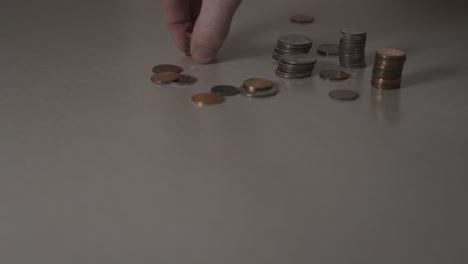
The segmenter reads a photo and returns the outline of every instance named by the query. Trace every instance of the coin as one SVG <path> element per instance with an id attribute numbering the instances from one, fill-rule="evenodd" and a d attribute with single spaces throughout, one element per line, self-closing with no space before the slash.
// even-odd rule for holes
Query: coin
<path id="1" fill-rule="evenodd" d="M 356 92 L 349 90 L 339 89 L 337 89 L 330 92 L 329 91 L 329 96 L 333 98 L 334 99 L 344 101 L 356 100 L 359 96 L 360 95 Z"/>
<path id="2" fill-rule="evenodd" d="M 181 73 L 183 70 L 184 69 L 180 67 L 175 65 L 167 64 L 160 64 L 162 65 L 157 65 L 152 68 L 154 69 L 152 69 L 154 73 L 170 72 Z"/>
<path id="3" fill-rule="evenodd" d="M 158 73 L 154 74 L 151 78 L 151 81 L 157 84 L 168 84 L 175 81 L 179 78 L 179 74 L 174 72 L 161 72 L 163 73 Z"/>
<path id="4" fill-rule="evenodd" d="M 349 69 L 358 69 L 366 67 L 365 58 L 365 48 L 367 36 L 366 32 L 358 29 L 350 28 L 345 28 L 340 31 L 339 53 L 339 60 L 341 67 Z"/>
<path id="5" fill-rule="evenodd" d="M 271 89 L 273 86 L 273 82 L 269 80 L 260 78 L 250 78 L 252 79 L 248 79 L 243 82 L 243 86 L 250 90 L 251 91 L 262 90 Z"/>
<path id="6" fill-rule="evenodd" d="M 239 89 L 236 87 L 228 85 L 219 85 L 212 87 L 211 90 L 212 93 L 219 94 L 225 96 L 230 96 L 235 95 L 239 93 Z"/>
<path id="7" fill-rule="evenodd" d="M 190 85 L 196 83 L 198 79 L 195 77 L 188 75 L 183 74 L 179 74 L 179 78 L 175 81 L 173 81 L 174 84 L 181 85 Z"/>
<path id="8" fill-rule="evenodd" d="M 242 87 L 239 89 L 241 94 L 248 97 L 254 97 L 258 98 L 265 97 L 270 97 L 275 95 L 278 94 L 279 90 L 278 88 L 274 87 L 270 89 L 266 90 L 262 90 L 252 91 L 250 90 L 246 87 Z"/>
<path id="9" fill-rule="evenodd" d="M 290 21 L 294 23 L 304 24 L 309 23 L 313 23 L 315 20 L 315 18 L 309 15 L 303 14 L 295 14 L 290 17 Z"/>
<path id="10" fill-rule="evenodd" d="M 225 99 L 224 96 L 218 94 L 208 93 L 200 93 L 192 96 L 192 101 L 198 105 L 199 106 L 219 104 L 223 102 L 224 102 Z"/>
<path id="11" fill-rule="evenodd" d="M 388 60 L 406 60 L 406 53 L 403 51 L 398 49 L 390 48 L 383 48 L 376 51 L 376 57 L 379 57 Z"/>
<path id="12" fill-rule="evenodd" d="M 321 55 L 325 55 L 329 56 L 338 55 L 339 53 L 339 45 L 335 44 L 322 44 L 324 45 L 320 45 L 317 50 L 317 53 Z"/>
<path id="13" fill-rule="evenodd" d="M 349 74 L 345 72 L 338 70 L 324 70 L 320 72 L 320 77 L 327 80 L 344 80 L 349 78 Z"/>
<path id="14" fill-rule="evenodd" d="M 309 37 L 301 35 L 289 34 L 291 35 L 285 35 L 278 37 L 277 44 L 273 53 L 272 57 L 278 61 L 284 54 L 291 53 L 308 53 L 312 47 L 312 41 Z"/>

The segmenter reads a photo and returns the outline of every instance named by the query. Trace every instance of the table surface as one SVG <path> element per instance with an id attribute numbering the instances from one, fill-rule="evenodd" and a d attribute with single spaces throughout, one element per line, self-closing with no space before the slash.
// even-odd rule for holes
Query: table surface
<path id="1" fill-rule="evenodd" d="M 44 1 L 7 1 L 0 10 L 0 238 L 0 263 L 135 263 L 190 264 L 377 263 L 468 263 L 467 191 L 468 157 L 467 17 L 462 2 L 345 0 L 339 1 L 244 1 L 237 14 L 229 37 L 216 64 L 199 65 L 176 50 L 165 25 L 159 1 L 69 1 L 48 0 Z M 313 77 L 301 80 L 288 80 L 277 77 L 271 55 L 279 35 L 291 33 L 307 34 L 313 38 L 315 46 L 338 42 L 339 28 L 358 27 L 368 31 L 367 64 L 372 65 L 375 49 L 386 47 L 402 48 L 408 54 L 401 90 L 379 92 L 370 86 L 371 66 L 353 73 L 353 77 L 341 83 L 321 80 L 317 73 L 322 69 L 338 67 L 337 57 L 319 58 Z M 249 77 L 264 77 L 275 81 L 282 91 L 278 96 L 266 99 L 249 99 L 240 95 L 229 98 L 222 105 L 199 108 L 189 101 L 192 94 L 207 91 L 216 84 L 239 85 Z M 185 72 L 198 77 L 200 81 L 190 87 L 156 86 L 149 81 L 152 66 L 163 63 L 177 64 L 185 68 Z M 334 88 L 353 89 L 362 95 L 352 102 L 333 101 L 327 94 Z M 316 16 L 316 22 L 309 25 L 291 24 L 288 19 L 293 13 L 307 13 Z"/>

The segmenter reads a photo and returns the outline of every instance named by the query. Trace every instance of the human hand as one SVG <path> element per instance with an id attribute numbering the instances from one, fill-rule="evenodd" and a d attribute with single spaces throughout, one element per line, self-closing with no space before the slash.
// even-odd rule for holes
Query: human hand
<path id="1" fill-rule="evenodd" d="M 219 50 L 223 44 L 229 32 L 231 22 L 235 12 L 240 4 L 242 0 L 162 0 L 168 26 L 178 47 L 182 52 L 185 48 L 185 34 L 187 29 L 193 27 L 191 47 L 192 58 L 200 63 L 210 63 L 214 61 Z"/>

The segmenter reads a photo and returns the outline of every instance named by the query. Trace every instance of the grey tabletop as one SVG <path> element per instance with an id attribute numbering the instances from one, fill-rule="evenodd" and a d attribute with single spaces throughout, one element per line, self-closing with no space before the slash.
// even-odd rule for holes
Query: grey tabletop
<path id="1" fill-rule="evenodd" d="M 198 65 L 177 50 L 165 26 L 159 0 L 69 1 L 48 0 L 44 1 L 5 1 L 0 10 L 0 264 L 46 263 L 277 264 L 400 263 L 468 263 L 468 215 L 467 211 L 468 133 L 467 17 L 462 2 L 357 0 L 353 1 L 245 0 L 235 18 L 231 32 L 216 64 Z M 289 33 L 306 34 L 314 40 L 313 53 L 319 44 L 337 43 L 341 27 L 357 27 L 367 30 L 367 68 L 356 72 L 347 81 L 333 82 L 320 79 L 319 70 L 338 67 L 337 57 L 320 57 L 312 78 L 289 80 L 277 77 L 271 56 L 278 36 Z M 198 108 L 189 100 L 193 94 L 206 91 L 218 84 L 241 85 L 243 80 L 252 77 L 269 78 L 282 90 L 276 97 L 256 100 L 237 95 L 216 106 Z M 401 90 L 379 91 L 370 86 L 373 57 L 377 48 L 401 48 L 408 54 Z M 150 82 L 151 68 L 160 63 L 178 64 L 200 81 L 188 87 L 158 86 Z M 334 88 L 350 89 L 360 93 L 360 99 L 350 102 L 335 101 L 327 95 Z M 309 25 L 291 24 L 287 18 L 294 13 L 312 14 L 317 20 Z"/>

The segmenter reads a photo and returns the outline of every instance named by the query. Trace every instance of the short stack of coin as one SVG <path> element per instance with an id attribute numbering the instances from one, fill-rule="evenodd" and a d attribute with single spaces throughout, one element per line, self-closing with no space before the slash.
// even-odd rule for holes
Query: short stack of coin
<path id="1" fill-rule="evenodd" d="M 185 55 L 190 57 L 192 56 L 191 51 L 191 42 L 192 32 L 191 30 L 187 30 L 185 34 Z"/>
<path id="2" fill-rule="evenodd" d="M 405 52 L 401 50 L 397 49 L 389 48 L 384 48 L 377 50 L 373 69 L 373 73 L 371 82 L 372 86 L 378 89 L 397 89 L 401 87 L 401 80 L 403 68 L 407 57 Z"/>
<path id="3" fill-rule="evenodd" d="M 317 57 L 313 55 L 309 54 L 297 53 L 289 53 L 282 56 L 276 70 L 276 74 L 281 77 L 285 78 L 294 79 L 306 78 L 311 76 L 317 61 Z"/>
<path id="4" fill-rule="evenodd" d="M 275 87 L 273 82 L 269 80 L 261 78 L 252 78 L 244 81 L 242 87 L 239 89 L 241 94 L 248 97 L 268 97 L 276 95 L 279 91 L 280 90 L 276 87 Z"/>
<path id="5" fill-rule="evenodd" d="M 312 47 L 312 41 L 309 37 L 301 35 L 285 35 L 278 38 L 277 45 L 274 51 L 272 56 L 275 60 L 279 61 L 282 56 L 287 53 L 308 53 Z"/>
<path id="6" fill-rule="evenodd" d="M 367 36 L 367 32 L 356 29 L 350 28 L 346 28 L 341 30 L 340 34 L 339 53 L 339 61 L 341 66 L 348 69 L 360 69 L 366 67 L 365 58 L 365 48 Z"/>

